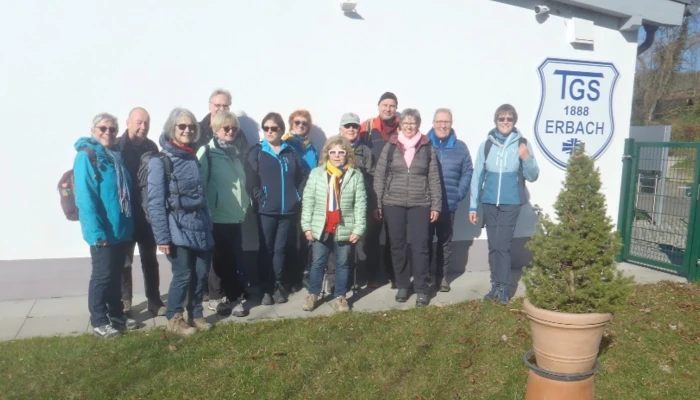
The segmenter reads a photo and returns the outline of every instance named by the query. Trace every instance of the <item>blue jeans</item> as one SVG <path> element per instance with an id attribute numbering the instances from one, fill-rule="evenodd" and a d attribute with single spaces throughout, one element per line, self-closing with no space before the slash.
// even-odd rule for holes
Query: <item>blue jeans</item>
<path id="1" fill-rule="evenodd" d="M 312 251 L 312 259 L 310 277 L 310 293 L 319 296 L 321 292 L 322 286 L 323 276 L 328 262 L 329 254 L 332 248 L 335 258 L 335 286 L 334 293 L 335 297 L 345 297 L 350 273 L 349 263 L 349 259 L 352 252 L 353 246 L 350 242 L 336 242 L 333 235 L 329 235 L 325 241 L 314 241 L 311 243 Z"/>
<path id="2" fill-rule="evenodd" d="M 211 264 L 211 251 L 203 251 L 172 245 L 171 252 L 167 257 L 172 265 L 172 279 L 168 296 L 166 317 L 169 321 L 176 313 L 183 313 L 185 300 L 187 299 L 187 303 L 186 308 L 190 317 L 195 319 L 199 318 L 203 318 L 203 308 L 202 303 L 203 295 L 207 287 L 208 272 Z"/>
<path id="3" fill-rule="evenodd" d="M 96 327 L 110 324 L 110 318 L 120 318 L 124 315 L 121 299 L 121 278 L 126 257 L 126 243 L 120 243 L 102 247 L 90 246 L 92 265 L 92 271 L 89 283 L 88 304 L 91 326 Z"/>

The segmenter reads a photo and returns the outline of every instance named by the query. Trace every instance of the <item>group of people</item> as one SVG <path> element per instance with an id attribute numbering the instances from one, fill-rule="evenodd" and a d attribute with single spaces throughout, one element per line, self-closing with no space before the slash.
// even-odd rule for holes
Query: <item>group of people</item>
<path id="1" fill-rule="evenodd" d="M 383 93 L 378 102 L 379 115 L 362 122 L 355 113 L 345 113 L 340 119 L 338 136 L 329 137 L 320 151 L 311 141 L 312 116 L 307 110 L 294 111 L 286 122 L 279 113 L 271 112 L 261 120 L 262 140 L 250 146 L 231 107 L 231 93 L 218 89 L 209 97 L 209 114 L 199 123 L 191 111 L 178 107 L 169 114 L 158 141 L 161 149 L 149 138 L 150 116 L 144 108 L 134 108 L 126 120 L 126 130 L 119 138 L 117 118 L 104 112 L 93 119 L 91 136 L 78 139 L 73 171 L 73 189 L 84 239 L 90 246 L 92 265 L 88 303 L 94 333 L 109 339 L 137 326 L 129 316 L 132 298 L 132 265 L 135 246 L 139 246 L 149 312 L 167 318 L 167 330 L 184 336 L 213 328 L 202 316 L 205 296 L 210 310 L 240 317 L 248 315 L 241 226 L 251 207 L 256 216 L 260 243 L 257 268 L 263 306 L 286 302 L 290 292 L 307 288 L 303 309 L 309 312 L 318 306 L 330 253 L 334 253 L 335 277 L 333 307 L 342 312 L 350 310 L 347 298 L 353 268 L 365 270 L 370 288 L 379 286 L 382 265 L 399 302 L 405 302 L 415 292 L 417 306 L 428 306 L 431 285 L 449 292 L 454 217 L 459 203 L 470 194 L 469 220 L 478 224 L 477 207 L 481 202 L 488 237 L 492 287 L 486 297 L 507 304 L 510 299 L 510 245 L 521 205 L 527 203 L 524 181 L 536 181 L 539 171 L 530 146 L 516 128 L 517 110 L 505 103 L 494 114 L 495 127 L 478 150 L 474 164 L 466 144 L 455 136 L 451 110 L 442 108 L 435 111 L 430 131 L 421 134 L 421 114 L 411 107 L 397 114 L 398 100 L 392 92 Z M 160 299 L 157 250 L 166 255 L 172 267 L 172 279 L 166 305 Z M 434 275 L 431 270 L 434 236 L 437 240 Z M 384 231 L 385 252 L 380 256 L 380 237 Z"/>

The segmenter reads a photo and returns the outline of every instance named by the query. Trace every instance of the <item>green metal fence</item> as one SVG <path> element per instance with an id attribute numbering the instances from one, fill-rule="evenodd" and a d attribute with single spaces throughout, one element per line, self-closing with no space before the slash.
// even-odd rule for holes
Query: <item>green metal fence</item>
<path id="1" fill-rule="evenodd" d="M 618 223 L 618 229 L 622 235 L 624 245 L 621 258 L 625 260 L 676 272 L 693 280 L 700 279 L 698 264 L 700 244 L 700 227 L 698 206 L 700 193 L 700 163 L 695 162 L 700 159 L 700 143 L 637 142 L 632 139 L 626 139 Z"/>

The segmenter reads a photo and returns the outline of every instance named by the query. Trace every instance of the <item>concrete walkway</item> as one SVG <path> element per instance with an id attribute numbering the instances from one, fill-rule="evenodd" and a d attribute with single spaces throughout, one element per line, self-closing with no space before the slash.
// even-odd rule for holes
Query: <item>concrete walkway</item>
<path id="1" fill-rule="evenodd" d="M 0 301 L 0 340 L 9 340 L 41 336 L 74 335 L 91 332 L 87 307 L 87 295 L 80 296 L 10 301 Z M 217 323 L 232 322 L 240 322 L 270 319 L 308 317 L 335 313 L 328 300 L 312 312 L 305 312 L 301 309 L 306 290 L 290 295 L 288 303 L 270 306 L 261 306 L 259 296 L 254 296 L 247 304 L 251 314 L 243 318 L 229 317 L 223 318 L 208 310 L 205 304 L 205 316 L 211 322 Z M 489 289 L 489 271 L 484 271 L 464 272 L 451 283 L 452 291 L 447 293 L 438 293 L 431 300 L 431 305 L 438 307 L 481 298 Z M 354 295 L 349 294 L 348 299 L 354 312 L 377 311 L 411 308 L 415 306 L 415 294 L 404 304 L 395 302 L 394 297 L 396 292 L 387 285 L 374 290 L 363 289 Z M 623 263 L 618 266 L 626 274 L 634 276 L 638 284 L 654 283 L 665 280 L 680 282 L 687 282 L 685 278 L 639 266 Z M 146 301 L 144 294 L 134 294 L 132 315 L 140 324 L 140 330 L 146 330 L 166 325 L 166 317 L 154 317 L 150 312 L 145 311 Z M 520 298 L 524 293 L 524 286 L 519 281 L 515 296 Z"/>

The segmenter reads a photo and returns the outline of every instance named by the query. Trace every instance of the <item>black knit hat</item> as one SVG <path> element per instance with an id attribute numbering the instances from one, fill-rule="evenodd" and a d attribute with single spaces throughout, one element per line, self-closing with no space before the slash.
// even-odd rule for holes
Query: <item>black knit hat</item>
<path id="1" fill-rule="evenodd" d="M 396 95 L 390 92 L 385 92 L 380 98 L 378 104 L 382 102 L 383 100 L 388 99 L 393 99 L 397 104 L 398 106 L 398 101 Z"/>

